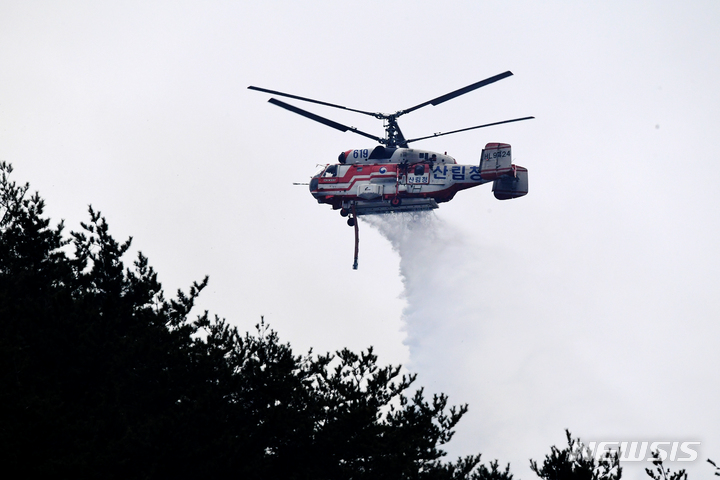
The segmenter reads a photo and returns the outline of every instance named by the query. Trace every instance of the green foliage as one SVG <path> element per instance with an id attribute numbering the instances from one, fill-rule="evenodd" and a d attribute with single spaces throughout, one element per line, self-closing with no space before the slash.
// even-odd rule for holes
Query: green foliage
<path id="1" fill-rule="evenodd" d="M 128 269 L 121 260 L 131 247 L 131 239 L 121 243 L 112 238 L 106 220 L 90 207 L 90 221 L 65 238 L 62 223 L 53 228 L 43 215 L 44 203 L 37 194 L 28 196 L 28 185 L 18 186 L 8 178 L 12 168 L 3 162 L 0 166 L 0 392 L 0 459 L 6 472 L 24 476 L 131 478 L 363 478 L 472 479 L 512 480 L 509 468 L 500 471 L 496 462 L 481 466 L 479 454 L 444 463 L 442 445 L 448 442 L 468 406 L 448 407 L 445 394 L 426 399 L 423 390 L 407 395 L 416 377 L 401 375 L 400 367 L 379 367 L 372 349 L 357 354 L 344 349 L 334 354 L 296 356 L 263 321 L 256 326 L 256 332 L 243 334 L 223 320 L 203 314 L 190 319 L 190 313 L 208 278 L 168 301 L 148 260 L 141 253 Z"/>
<path id="2" fill-rule="evenodd" d="M 566 430 L 568 446 L 560 451 L 556 446 L 551 447 L 551 454 L 545 457 L 542 467 L 538 467 L 538 463 L 530 459 L 531 469 L 541 478 L 547 480 L 620 480 L 622 473 L 622 469 L 619 464 L 619 453 L 606 452 L 602 458 L 598 459 L 594 458 L 578 438 L 573 440 L 570 432 Z"/>

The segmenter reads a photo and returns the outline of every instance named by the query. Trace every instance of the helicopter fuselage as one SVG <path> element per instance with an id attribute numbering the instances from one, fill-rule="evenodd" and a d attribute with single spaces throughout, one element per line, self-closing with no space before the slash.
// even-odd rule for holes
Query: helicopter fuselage
<path id="1" fill-rule="evenodd" d="M 310 191 L 318 202 L 331 205 L 333 209 L 338 209 L 347 212 L 354 207 L 356 215 L 435 209 L 439 203 L 450 201 L 458 191 L 495 181 L 493 189 L 499 199 L 514 198 L 527 194 L 527 170 L 511 164 L 509 144 L 487 144 L 479 165 L 459 165 L 452 156 L 429 151 L 409 148 L 391 148 L 380 146 L 370 149 L 349 150 L 339 155 L 339 164 L 328 164 L 310 180 Z M 503 181 L 510 186 L 510 196 L 502 191 Z M 522 178 L 518 183 L 518 171 Z"/>

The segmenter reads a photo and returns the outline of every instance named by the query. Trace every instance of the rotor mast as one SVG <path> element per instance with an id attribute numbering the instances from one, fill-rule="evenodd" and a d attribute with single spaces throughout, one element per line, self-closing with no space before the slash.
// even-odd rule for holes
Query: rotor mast
<path id="1" fill-rule="evenodd" d="M 386 138 L 380 143 L 384 143 L 389 147 L 407 147 L 407 143 L 397 123 L 397 118 L 401 112 L 395 114 L 383 115 L 384 125 L 386 134 Z"/>

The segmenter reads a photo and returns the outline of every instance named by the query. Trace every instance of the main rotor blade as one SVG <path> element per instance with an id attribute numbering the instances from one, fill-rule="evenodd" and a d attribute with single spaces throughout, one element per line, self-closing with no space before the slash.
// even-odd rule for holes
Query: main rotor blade
<path id="1" fill-rule="evenodd" d="M 351 111 L 358 113 L 369 115 L 374 117 L 378 114 L 375 113 L 359 110 L 354 109 L 330 103 L 290 94 L 285 93 L 253 86 L 249 86 L 248 89 L 259 91 L 272 94 L 309 102 L 341 109 Z"/>
<path id="2" fill-rule="evenodd" d="M 406 141 L 405 143 L 413 142 L 429 138 L 437 137 L 451 134 L 471 130 L 491 126 L 508 123 L 532 119 L 536 118 L 532 116 L 527 116 L 529 117 L 525 117 L 508 120 L 486 124 L 457 130 L 443 133 L 439 132 L 428 136 L 411 139 Z"/>
<path id="3" fill-rule="evenodd" d="M 427 105 L 431 105 L 435 106 L 445 102 L 463 94 L 468 93 L 474 90 L 498 81 L 514 74 L 509 71 L 505 72 L 451 92 L 436 98 L 397 113 L 397 116 L 411 112 Z"/>
<path id="4" fill-rule="evenodd" d="M 273 98 L 269 98 L 268 102 L 310 119 L 341 131 L 343 132 L 350 131 L 372 139 L 382 144 L 384 139 L 382 139 L 373 135 L 366 133 L 355 128 L 347 126 L 299 108 Z"/>

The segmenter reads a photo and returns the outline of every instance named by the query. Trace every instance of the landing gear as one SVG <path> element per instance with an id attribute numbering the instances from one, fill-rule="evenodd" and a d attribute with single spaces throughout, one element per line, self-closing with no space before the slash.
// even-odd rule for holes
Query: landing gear
<path id="1" fill-rule="evenodd" d="M 347 224 L 352 227 L 354 226 L 356 222 L 355 215 L 353 214 L 352 213 L 350 209 L 346 208 L 341 208 L 340 211 L 340 215 L 343 217 L 348 217 L 347 220 Z"/>
<path id="2" fill-rule="evenodd" d="M 390 201 L 391 206 L 396 207 L 400 206 L 402 202 L 400 198 L 398 197 L 393 197 Z"/>

